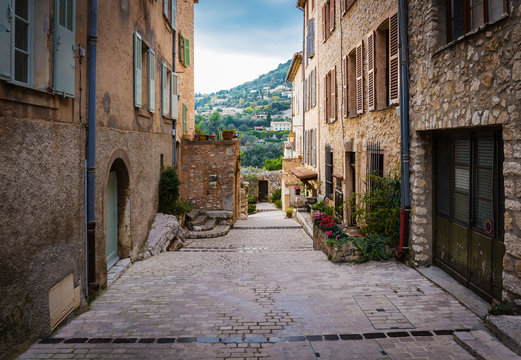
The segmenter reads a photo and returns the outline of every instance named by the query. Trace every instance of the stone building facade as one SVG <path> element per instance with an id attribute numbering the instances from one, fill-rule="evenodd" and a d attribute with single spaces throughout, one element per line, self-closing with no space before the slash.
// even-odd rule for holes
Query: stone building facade
<path id="1" fill-rule="evenodd" d="M 397 3 L 393 0 L 377 1 L 320 0 L 316 1 L 301 1 L 297 4 L 302 7 L 306 21 L 306 42 L 314 41 L 314 46 L 306 45 L 303 61 L 306 65 L 306 78 L 311 73 L 310 88 L 303 101 L 305 109 L 304 130 L 312 130 L 304 151 L 304 163 L 317 172 L 317 183 L 320 193 L 338 206 L 354 192 L 361 193 L 366 191 L 366 175 L 375 172 L 381 175 L 387 175 L 391 172 L 399 173 L 400 123 L 396 108 L 398 104 L 398 50 Z M 311 24 L 314 24 L 314 37 L 309 36 Z M 346 206 L 342 214 L 346 218 L 348 210 Z"/>
<path id="2" fill-rule="evenodd" d="M 301 51 L 294 54 L 286 79 L 288 81 L 292 83 L 292 131 L 296 137 L 293 145 L 292 157 L 302 157 L 303 145 L 303 105 L 301 100 L 303 95 L 303 77 L 302 68 L 303 70 L 302 61 L 302 53 Z"/>
<path id="3" fill-rule="evenodd" d="M 486 299 L 504 301 L 521 309 L 521 206 L 519 189 L 521 182 L 521 120 L 520 115 L 521 91 L 521 1 L 484 1 L 471 10 L 475 17 L 469 18 L 451 16 L 444 2 L 411 0 L 409 4 L 409 56 L 410 86 L 411 214 L 410 260 L 417 265 L 437 264 Z"/>
<path id="4" fill-rule="evenodd" d="M 195 208 L 214 211 L 225 211 L 232 213 L 232 220 L 235 221 L 240 217 L 241 201 L 240 150 L 240 140 L 214 140 L 196 141 L 182 140 L 181 145 L 181 170 L 179 174 L 181 185 L 180 197 L 189 200 Z"/>
<path id="5" fill-rule="evenodd" d="M 95 277 L 86 280 L 86 168 L 89 73 L 88 48 L 89 0 L 75 0 L 64 2 L 50 1 L 26 1 L 0 0 L 0 25 L 14 30 L 26 26 L 25 38 L 6 36 L 7 32 L 0 32 L 0 47 L 9 51 L 0 53 L 0 155 L 2 162 L 0 177 L 2 200 L 0 204 L 0 241 L 2 245 L 0 256 L 0 316 L 5 319 L 12 315 L 15 308 L 26 304 L 27 320 L 17 325 L 16 331 L 30 330 L 30 336 L 45 336 L 77 306 L 86 303 L 87 283 L 96 288 L 105 288 L 108 268 L 120 258 L 134 259 L 144 242 L 157 209 L 157 188 L 161 169 L 172 165 L 176 140 L 172 135 L 177 127 L 177 140 L 193 130 L 193 23 L 194 1 L 123 1 L 98 2 L 96 111 L 95 218 Z M 57 287 L 69 298 L 52 298 Z M 0 352 L 11 343 L 10 339 L 0 339 Z M 8 6 L 13 6 L 14 16 L 6 17 Z"/>

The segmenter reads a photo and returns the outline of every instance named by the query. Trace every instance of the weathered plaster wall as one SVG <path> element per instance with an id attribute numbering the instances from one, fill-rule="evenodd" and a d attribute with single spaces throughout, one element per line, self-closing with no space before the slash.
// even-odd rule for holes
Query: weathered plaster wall
<path id="1" fill-rule="evenodd" d="M 182 165 L 180 173 L 181 187 L 181 198 L 190 200 L 194 207 L 206 210 L 223 210 L 233 212 L 234 220 L 238 218 L 240 210 L 240 141 L 236 140 L 196 141 L 189 141 L 183 140 L 181 144 L 182 158 Z M 210 175 L 216 175 L 216 181 L 215 188 L 211 186 Z"/>
<path id="2" fill-rule="evenodd" d="M 432 251 L 433 241 L 432 224 L 434 207 L 432 201 L 433 184 L 430 170 L 433 166 L 431 132 L 423 131 L 432 130 L 483 127 L 500 124 L 504 143 L 504 161 L 503 165 L 505 208 L 504 238 L 506 250 L 503 265 L 503 298 L 512 304 L 521 305 L 521 206 L 519 189 L 521 184 L 521 125 L 520 116 L 521 86 L 521 0 L 509 1 L 509 15 L 445 46 L 443 24 L 443 10 L 438 8 L 439 1 L 410 0 L 409 5 L 410 72 L 411 138 L 411 160 L 412 221 L 411 228 L 412 261 L 417 264 L 428 264 L 432 262 Z"/>
<path id="3" fill-rule="evenodd" d="M 39 1 L 35 6 L 35 21 L 39 30 L 35 36 L 39 44 L 35 45 L 35 69 L 34 90 L 0 81 L 0 208 L 0 316 L 7 325 L 0 337 L 0 358 L 5 350 L 28 337 L 47 336 L 51 333 L 49 307 L 49 290 L 72 272 L 75 286 L 80 286 L 82 295 L 85 289 L 84 258 L 84 201 L 85 116 L 86 112 L 85 92 L 80 92 L 80 87 L 86 88 L 85 76 L 80 80 L 79 72 L 86 73 L 86 64 L 76 60 L 75 100 L 51 94 L 53 79 L 52 75 L 53 27 L 49 15 L 55 11 L 53 1 Z M 85 45 L 87 1 L 77 1 L 76 42 Z M 18 309 L 24 308 L 22 322 L 19 318 Z"/>

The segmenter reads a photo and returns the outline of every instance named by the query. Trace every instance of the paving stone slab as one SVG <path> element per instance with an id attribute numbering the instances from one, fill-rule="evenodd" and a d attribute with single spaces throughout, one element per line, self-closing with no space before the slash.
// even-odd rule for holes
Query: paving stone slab
<path id="1" fill-rule="evenodd" d="M 465 349 L 473 356 L 480 360 L 519 360 L 521 357 L 513 352 L 488 333 L 482 330 L 475 330 L 477 331 L 463 332 L 454 332 L 454 340 Z"/>

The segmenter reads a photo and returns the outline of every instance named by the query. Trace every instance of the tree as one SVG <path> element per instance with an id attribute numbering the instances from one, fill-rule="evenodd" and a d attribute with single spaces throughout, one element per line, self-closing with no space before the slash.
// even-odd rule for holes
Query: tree
<path id="1" fill-rule="evenodd" d="M 223 127 L 222 117 L 220 113 L 216 111 L 215 111 L 209 116 L 208 129 L 210 134 L 219 132 L 219 129 Z"/>

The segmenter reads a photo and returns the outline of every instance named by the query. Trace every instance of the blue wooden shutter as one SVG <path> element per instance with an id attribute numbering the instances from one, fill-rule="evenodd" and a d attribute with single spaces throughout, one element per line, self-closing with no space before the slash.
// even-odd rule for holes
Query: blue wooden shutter
<path id="1" fill-rule="evenodd" d="M 140 35 L 136 32 L 134 35 L 134 106 L 141 109 L 142 103 L 142 39 Z"/>
<path id="2" fill-rule="evenodd" d="M 163 0 L 163 12 L 165 17 L 168 18 L 168 10 L 169 12 L 168 0 Z"/>
<path id="3" fill-rule="evenodd" d="M 168 77 L 167 67 L 165 63 L 162 64 L 161 81 L 161 110 L 162 116 L 167 116 L 168 112 L 167 106 L 168 92 L 168 82 L 167 75 Z"/>
<path id="4" fill-rule="evenodd" d="M 177 74 L 171 72 L 171 98 L 170 117 L 173 119 L 178 119 L 178 79 Z"/>
<path id="5" fill-rule="evenodd" d="M 149 98 L 148 105 L 148 109 L 151 113 L 155 113 L 155 54 L 153 50 L 149 48 L 148 53 L 148 92 Z"/>
<path id="6" fill-rule="evenodd" d="M 54 55 L 54 83 L 53 92 L 67 96 L 74 97 L 75 83 L 75 52 L 76 48 L 75 43 L 75 0 L 55 0 L 55 8 Z"/>
<path id="7" fill-rule="evenodd" d="M 177 27 L 177 0 L 171 0 L 171 25 L 174 30 L 177 30 L 176 25 Z"/>
<path id="8" fill-rule="evenodd" d="M 0 0 L 0 49 L 4 49 L 4 55 L 0 56 L 0 78 L 8 80 L 12 79 L 11 78 L 11 45 L 12 23 L 13 13 L 14 9 L 11 0 Z"/>
<path id="9" fill-rule="evenodd" d="M 188 38 L 184 38 L 184 65 L 186 66 L 190 66 L 190 41 Z"/>

